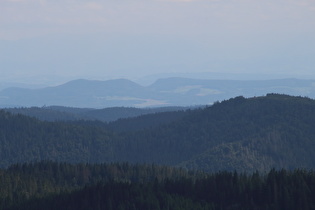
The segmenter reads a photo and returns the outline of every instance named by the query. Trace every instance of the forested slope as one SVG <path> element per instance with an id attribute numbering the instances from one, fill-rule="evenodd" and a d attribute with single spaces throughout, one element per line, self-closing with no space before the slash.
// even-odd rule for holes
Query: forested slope
<path id="1" fill-rule="evenodd" d="M 175 122 L 146 131 L 127 133 L 124 139 L 128 139 L 131 143 L 126 145 L 125 159 L 138 161 L 145 160 L 161 163 L 168 163 L 174 165 L 211 171 L 224 170 L 239 170 L 243 171 L 266 170 L 273 168 L 294 168 L 298 167 L 315 168 L 315 157 L 313 151 L 315 147 L 315 105 L 314 100 L 306 98 L 271 94 L 267 96 L 247 99 L 240 97 L 221 102 L 207 108 L 191 111 L 182 119 Z M 124 143 L 119 148 L 124 149 Z"/>
<path id="2" fill-rule="evenodd" d="M 213 146 L 186 162 L 182 164 L 191 168 L 206 168 L 210 170 L 246 170 L 250 169 L 257 170 L 268 170 L 273 167 L 278 168 L 314 168 L 314 153 L 312 152 L 315 147 L 315 107 L 314 100 L 298 97 L 292 97 L 284 95 L 271 94 L 266 97 L 262 97 L 246 99 L 240 97 L 223 102 L 208 109 L 208 117 L 203 118 L 212 118 L 216 125 L 202 126 L 211 128 L 216 127 L 219 131 L 207 132 L 213 134 L 217 133 L 220 136 L 210 138 L 216 140 L 222 137 L 221 142 Z"/>
<path id="3" fill-rule="evenodd" d="M 72 163 L 75 162 L 103 162 L 112 160 L 111 154 L 111 142 L 116 138 L 112 132 L 102 129 L 98 126 L 91 126 L 58 122 L 44 122 L 28 117 L 21 115 L 14 115 L 1 111 L 0 112 L 0 160 L 1 158 L 0 166 L 3 167 L 16 163 L 44 160 L 49 160 L 64 161 Z"/>
<path id="4" fill-rule="evenodd" d="M 315 168 L 315 107 L 315 101 L 308 98 L 274 94 L 270 94 L 266 96 L 250 98 L 239 97 L 217 103 L 205 108 L 175 112 L 167 112 L 141 116 L 136 118 L 121 120 L 108 124 L 91 121 L 57 122 L 44 122 L 21 115 L 14 115 L 1 111 L 0 116 L 0 164 L 3 168 L 13 163 L 37 160 L 50 160 L 70 162 L 86 162 L 90 163 L 111 162 L 152 163 L 167 165 L 180 166 L 192 169 L 200 169 L 208 171 L 228 170 L 249 171 L 267 171 L 273 168 Z"/>

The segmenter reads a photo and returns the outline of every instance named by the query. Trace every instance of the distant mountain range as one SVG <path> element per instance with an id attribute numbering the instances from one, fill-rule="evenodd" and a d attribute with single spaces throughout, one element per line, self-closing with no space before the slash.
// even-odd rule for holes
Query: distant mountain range
<path id="1" fill-rule="evenodd" d="M 174 106 L 184 106 L 205 105 L 233 97 L 241 95 L 248 97 L 264 95 L 268 93 L 276 93 L 287 94 L 297 96 L 306 96 L 311 98 L 315 98 L 315 80 L 287 79 L 245 81 L 237 80 L 209 80 L 178 78 L 168 78 L 166 79 L 160 79 L 148 86 L 142 86 L 129 80 L 122 79 L 102 81 L 88 80 L 74 80 L 58 86 L 34 89 L 20 88 L 7 88 L 0 91 L 0 107 L 30 107 L 35 106 L 39 107 L 56 105 L 61 106 L 85 108 L 128 107 L 151 107 Z"/>

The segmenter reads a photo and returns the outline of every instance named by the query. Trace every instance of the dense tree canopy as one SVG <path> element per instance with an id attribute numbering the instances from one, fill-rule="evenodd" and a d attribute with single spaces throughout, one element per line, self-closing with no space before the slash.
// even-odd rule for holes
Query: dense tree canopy
<path id="1" fill-rule="evenodd" d="M 244 209 L 248 210 L 257 209 L 283 209 L 290 210 L 315 208 L 315 171 L 297 170 L 291 171 L 274 169 L 266 173 L 255 172 L 251 174 L 224 171 L 210 174 L 183 170 L 183 169 L 152 165 L 108 164 L 80 164 L 74 165 L 63 163 L 45 162 L 30 164 L 17 164 L 0 171 L 0 209 L 13 210 L 21 209 L 26 210 L 59 209 L 74 210 L 99 209 L 178 209 L 182 210 L 189 209 L 210 209 Z"/>

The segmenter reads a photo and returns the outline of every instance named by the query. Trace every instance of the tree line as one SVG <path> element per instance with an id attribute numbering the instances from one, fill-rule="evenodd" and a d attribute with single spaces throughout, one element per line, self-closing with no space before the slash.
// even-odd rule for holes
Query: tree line
<path id="1" fill-rule="evenodd" d="M 283 169 L 279 170 L 273 169 L 266 173 L 244 173 L 223 171 L 214 173 L 199 172 L 164 166 L 150 165 L 131 165 L 127 163 L 99 164 L 70 164 L 45 161 L 31 164 L 15 164 L 4 170 L 0 170 L 0 209 L 12 210 L 43 209 L 77 209 L 122 209 L 179 209 L 183 210 L 190 209 L 207 209 L 212 210 L 223 209 L 266 210 L 281 209 L 292 210 L 301 209 L 310 210 L 315 208 L 315 171 L 299 169 L 291 171 Z"/>

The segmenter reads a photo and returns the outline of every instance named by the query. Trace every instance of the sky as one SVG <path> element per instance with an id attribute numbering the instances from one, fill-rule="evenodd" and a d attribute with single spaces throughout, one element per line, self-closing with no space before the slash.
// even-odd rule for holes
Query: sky
<path id="1" fill-rule="evenodd" d="M 181 74 L 216 73 L 223 75 L 268 75 L 282 77 L 315 78 L 315 0 L 126 0 L 0 0 L 0 82 L 15 82 L 41 84 L 53 84 L 79 78 L 105 80 L 119 78 L 126 78 L 136 80 L 151 75 Z"/>

